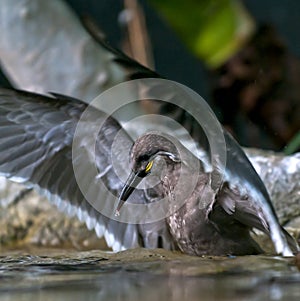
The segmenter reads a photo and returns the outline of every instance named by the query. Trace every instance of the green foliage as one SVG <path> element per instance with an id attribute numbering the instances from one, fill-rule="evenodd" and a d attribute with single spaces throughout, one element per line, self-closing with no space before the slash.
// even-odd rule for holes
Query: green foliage
<path id="1" fill-rule="evenodd" d="M 291 140 L 286 147 L 285 146 L 284 153 L 287 155 L 289 155 L 299 150 L 300 148 L 300 130 Z"/>
<path id="2" fill-rule="evenodd" d="M 178 34 L 186 45 L 197 55 L 203 59 L 210 67 L 217 67 L 227 59 L 244 43 L 254 30 L 254 23 L 252 19 L 238 0 L 221 0 L 217 1 L 211 0 L 188 0 L 184 1 L 180 0 L 149 0 L 165 18 Z"/>

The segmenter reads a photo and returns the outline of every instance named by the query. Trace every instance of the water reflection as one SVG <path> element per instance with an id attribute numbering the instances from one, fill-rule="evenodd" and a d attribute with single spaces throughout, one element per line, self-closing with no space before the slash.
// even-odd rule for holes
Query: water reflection
<path id="1" fill-rule="evenodd" d="M 16 300 L 25 301 L 42 300 L 46 301 L 59 300 L 128 300 L 133 301 L 137 300 L 148 301 L 159 300 L 182 301 L 205 300 L 300 300 L 300 275 L 291 264 L 291 262 L 280 258 L 254 257 L 247 257 L 235 259 L 190 259 L 186 260 L 170 259 L 164 260 L 158 259 L 141 261 L 137 262 L 117 260 L 112 261 L 102 256 L 97 257 L 94 252 L 91 257 L 86 255 L 82 258 L 77 256 L 69 258 L 53 256 L 1 256 L 0 261 L 0 301 Z M 256 261 L 257 267 L 254 267 Z"/>

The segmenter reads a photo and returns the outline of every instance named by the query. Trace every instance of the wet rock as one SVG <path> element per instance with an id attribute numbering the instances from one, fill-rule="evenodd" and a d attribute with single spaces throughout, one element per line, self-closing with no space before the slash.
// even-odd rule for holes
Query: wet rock
<path id="1" fill-rule="evenodd" d="M 3 251 L 0 257 L 0 262 L 9 266 L 15 268 L 19 265 L 24 267 L 37 265 L 44 266 L 51 264 L 56 265 L 67 265 L 86 264 L 95 265 L 101 267 L 115 267 L 119 266 L 126 271 L 147 272 L 164 275 L 200 276 L 205 275 L 229 273 L 245 273 L 271 270 L 281 272 L 296 271 L 295 261 L 294 258 L 275 257 L 263 255 L 255 256 L 233 256 L 229 257 L 223 256 L 203 256 L 199 257 L 186 255 L 179 252 L 174 252 L 162 249 L 147 249 L 141 248 L 128 250 L 115 253 L 95 250 L 93 251 L 86 251 L 62 250 L 42 248 L 31 248 L 26 251 L 22 250 L 18 251 Z"/>
<path id="2" fill-rule="evenodd" d="M 265 151 L 254 149 L 247 149 L 246 152 L 251 162 L 265 184 L 275 208 L 280 221 L 284 225 L 296 228 L 300 228 L 300 171 L 300 152 L 290 156 L 284 156 L 283 154 L 270 151 Z"/>
<path id="3" fill-rule="evenodd" d="M 298 253 L 297 255 L 296 253 L 295 260 L 295 264 L 299 270 L 300 272 L 300 253 Z"/>
<path id="4" fill-rule="evenodd" d="M 30 244 L 40 246 L 72 248 L 83 250 L 88 249 L 108 249 L 104 240 L 98 238 L 94 231 L 89 231 L 84 224 L 74 217 L 71 218 L 60 212 L 46 198 L 39 195 L 34 191 L 28 189 L 23 186 L 6 180 L 2 177 L 0 181 L 2 186 L 0 204 L 1 208 L 0 213 L 0 241 L 1 247 L 9 246 L 14 247 Z"/>
<path id="5" fill-rule="evenodd" d="M 82 26 L 77 17 L 65 2 L 57 0 L 50 1 L 28 0 L 24 1 L 16 0 L 1 0 L 0 12 L 1 16 L 0 30 L 2 34 L 0 38 L 0 52 L 1 64 L 14 86 L 27 90 L 45 93 L 53 91 L 82 99 L 91 100 L 109 87 L 124 81 L 125 74 L 123 70 L 110 63 L 111 55 L 94 41 Z"/>
<path id="6" fill-rule="evenodd" d="M 295 264 L 294 258 L 289 258 L 265 256 L 215 257 L 208 256 L 198 257 L 159 249 L 152 250 L 139 248 L 116 253 L 100 251 L 91 251 L 79 252 L 72 250 L 58 250 L 41 248 L 16 251 L 2 251 L 0 255 L 1 276 L 0 289 L 2 300 L 21 300 L 25 301 L 38 300 L 42 294 L 44 300 L 118 300 L 143 301 L 162 300 L 179 301 L 208 300 L 224 301 L 257 300 L 299 300 L 300 294 L 299 288 L 300 280 L 300 275 Z"/>

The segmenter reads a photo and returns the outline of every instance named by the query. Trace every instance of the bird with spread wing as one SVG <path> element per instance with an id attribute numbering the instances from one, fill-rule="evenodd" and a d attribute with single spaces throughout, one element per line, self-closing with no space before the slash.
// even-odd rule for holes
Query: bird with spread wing
<path id="1" fill-rule="evenodd" d="M 193 169 L 185 164 L 167 141 L 161 141 L 158 135 L 146 133 L 134 142 L 117 120 L 96 108 L 92 108 L 88 119 L 84 120 L 86 130 L 82 132 L 77 143 L 81 150 L 74 155 L 72 148 L 76 128 L 88 105 L 83 101 L 54 93 L 48 96 L 22 91 L 0 89 L 0 174 L 14 181 L 25 184 L 36 189 L 69 215 L 76 215 L 87 224 L 88 228 L 94 228 L 99 237 L 104 236 L 108 245 L 115 251 L 138 247 L 154 248 L 158 247 L 172 250 L 179 249 L 184 252 L 196 255 L 256 254 L 262 252 L 249 233 L 254 227 L 270 235 L 277 253 L 287 256 L 298 250 L 298 246 L 291 236 L 281 227 L 265 187 L 241 148 L 229 134 L 224 130 L 227 160 L 223 182 L 217 193 L 207 200 L 208 205 L 200 208 L 199 203 L 205 196 L 205 189 L 211 185 L 209 179 L 213 171 L 208 172 L 203 168 L 197 175 L 197 186 L 182 207 L 169 216 L 150 223 L 125 223 L 104 215 L 87 201 L 77 182 L 74 172 L 74 166 L 85 184 L 89 193 L 97 204 L 108 202 L 113 197 L 119 196 L 121 202 L 148 204 L 160 197 L 165 197 L 170 191 L 161 188 L 167 184 L 162 182 L 151 190 L 129 188 L 137 174 L 142 181 L 156 168 L 160 170 L 160 162 L 164 162 L 165 174 L 171 182 L 177 178 L 178 165 L 188 176 L 193 176 Z M 203 132 L 193 119 L 179 107 L 158 102 L 157 112 L 172 117 L 186 128 L 202 150 L 209 156 L 209 151 L 203 138 Z M 143 78 L 159 78 L 158 74 L 132 60 L 122 53 L 110 47 L 100 38 L 99 44 L 112 54 L 112 62 L 127 71 L 128 79 Z M 124 184 L 116 172 L 112 163 L 111 149 L 116 137 L 122 145 L 130 148 L 130 163 L 121 153 L 114 153 L 115 159 L 120 162 L 123 169 L 132 169 L 131 178 Z M 99 173 L 95 175 L 89 172 L 89 166 L 95 164 Z M 95 147 L 91 148 L 89 137 L 95 137 Z M 191 152 L 183 147 L 185 156 L 193 156 Z M 96 127 L 96 123 L 103 123 L 99 133 Z M 105 185 L 106 189 L 99 185 L 99 180 Z"/>

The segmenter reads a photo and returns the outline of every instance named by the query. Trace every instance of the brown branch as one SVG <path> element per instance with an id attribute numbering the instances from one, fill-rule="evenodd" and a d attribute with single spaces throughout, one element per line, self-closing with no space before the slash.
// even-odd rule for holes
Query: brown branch
<path id="1" fill-rule="evenodd" d="M 152 48 L 149 35 L 148 34 L 145 16 L 142 9 L 137 0 L 124 0 L 124 4 L 125 10 L 130 13 L 130 17 L 127 23 L 128 35 L 128 43 L 129 51 L 128 55 L 129 55 L 143 65 L 149 67 L 150 69 L 154 69 L 154 61 L 152 53 Z"/>

